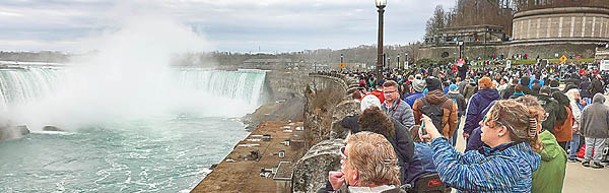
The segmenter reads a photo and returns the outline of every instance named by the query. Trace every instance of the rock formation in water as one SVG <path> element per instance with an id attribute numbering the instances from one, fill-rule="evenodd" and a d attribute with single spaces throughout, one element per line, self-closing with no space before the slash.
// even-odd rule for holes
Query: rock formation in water
<path id="1" fill-rule="evenodd" d="M 54 126 L 46 126 L 41 130 L 46 131 L 64 131 L 64 130 Z"/>
<path id="2" fill-rule="evenodd" d="M 25 125 L 22 125 L 18 126 L 4 126 L 0 127 L 0 141 L 10 140 L 22 138 L 24 136 L 30 133 L 30 130 Z"/>

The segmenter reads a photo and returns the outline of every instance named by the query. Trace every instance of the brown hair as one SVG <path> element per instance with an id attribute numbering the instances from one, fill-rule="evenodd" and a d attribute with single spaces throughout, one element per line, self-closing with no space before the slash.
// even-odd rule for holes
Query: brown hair
<path id="1" fill-rule="evenodd" d="M 389 141 L 379 134 L 363 131 L 347 137 L 346 142 L 349 146 L 347 154 L 349 158 L 347 162 L 359 171 L 360 184 L 364 185 L 400 185 L 401 183 L 399 179 L 399 168 L 397 165 L 397 157 L 393 148 Z"/>
<path id="2" fill-rule="evenodd" d="M 526 142 L 537 152 L 541 150 L 541 143 L 538 137 L 539 130 L 545 112 L 535 97 L 527 96 L 529 95 L 520 97 L 516 100 L 500 100 L 495 102 L 489 113 L 495 122 L 498 122 L 508 128 L 511 139 L 517 142 Z"/>
<path id="3" fill-rule="evenodd" d="M 514 91 L 517 92 L 522 92 L 524 89 L 522 85 L 517 85 L 516 87 L 515 85 Z"/>
<path id="4" fill-rule="evenodd" d="M 392 121 L 390 117 L 388 116 L 376 106 L 372 106 L 364 110 L 360 116 L 358 122 L 361 131 L 368 131 L 380 134 L 384 136 L 389 140 L 394 139 L 395 135 L 395 128 Z"/>
<path id="5" fill-rule="evenodd" d="M 392 80 L 389 80 L 383 83 L 383 87 L 392 87 L 392 86 L 397 88 L 398 86 L 397 82 L 396 82 Z"/>

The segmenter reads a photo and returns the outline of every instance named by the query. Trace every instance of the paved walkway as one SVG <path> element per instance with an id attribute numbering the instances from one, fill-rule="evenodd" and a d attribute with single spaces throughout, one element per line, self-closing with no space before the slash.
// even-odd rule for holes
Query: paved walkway
<path id="1" fill-rule="evenodd" d="M 586 168 L 581 165 L 581 162 L 572 163 L 567 161 L 567 169 L 563 187 L 563 193 L 609 193 L 609 168 L 599 169 Z M 465 148 L 465 143 L 464 138 L 460 137 L 457 142 L 457 149 L 462 152 Z M 462 136 L 462 128 L 465 121 L 463 120 L 459 130 L 460 134 L 459 136 Z"/>

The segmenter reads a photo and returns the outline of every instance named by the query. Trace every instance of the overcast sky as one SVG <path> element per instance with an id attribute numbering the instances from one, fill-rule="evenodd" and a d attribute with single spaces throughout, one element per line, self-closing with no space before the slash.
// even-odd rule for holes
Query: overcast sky
<path id="1" fill-rule="evenodd" d="M 151 0 L 139 1 L 117 0 L 1 0 L 0 5 L 0 51 L 60 51 L 76 53 L 83 52 L 93 48 L 81 45 L 89 40 L 116 33 L 134 22 L 124 22 L 124 20 L 139 21 L 143 23 L 153 23 L 160 18 L 173 21 L 197 34 L 209 44 L 204 46 L 209 50 L 240 52 L 281 52 L 324 48 L 339 49 L 376 43 L 377 23 L 378 16 L 374 4 L 374 0 L 197 0 Z M 385 16 L 385 44 L 404 44 L 422 39 L 426 22 L 431 16 L 436 5 L 443 5 L 446 10 L 454 5 L 455 0 L 388 0 Z M 146 29 L 151 31 L 168 26 L 161 25 Z M 147 32 L 140 32 L 144 37 Z"/>

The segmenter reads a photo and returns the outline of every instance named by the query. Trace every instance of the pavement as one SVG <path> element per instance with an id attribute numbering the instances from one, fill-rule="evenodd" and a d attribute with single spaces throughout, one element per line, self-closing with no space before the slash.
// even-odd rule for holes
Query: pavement
<path id="1" fill-rule="evenodd" d="M 599 169 L 595 169 L 583 167 L 580 162 L 569 162 L 568 160 L 567 164 L 566 173 L 563 186 L 563 193 L 609 193 L 609 168 Z M 463 152 L 465 148 L 465 141 L 462 136 L 462 128 L 465 121 L 461 121 L 462 124 L 460 126 L 459 133 L 461 137 L 457 140 L 457 150 Z"/>

